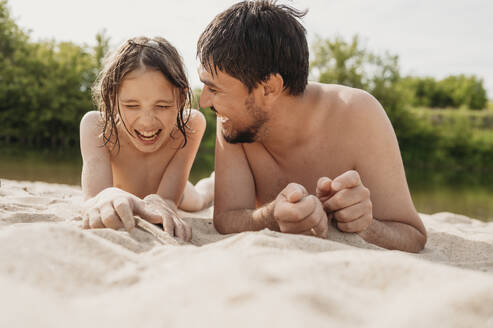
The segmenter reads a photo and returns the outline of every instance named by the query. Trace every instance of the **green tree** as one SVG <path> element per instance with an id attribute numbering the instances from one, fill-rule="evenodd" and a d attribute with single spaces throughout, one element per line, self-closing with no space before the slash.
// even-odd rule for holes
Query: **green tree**
<path id="1" fill-rule="evenodd" d="M 24 142 L 30 142 L 48 144 L 62 144 L 73 143 L 78 140 L 78 124 L 83 114 L 93 108 L 91 99 L 90 88 L 101 64 L 101 60 L 107 51 L 109 40 L 104 31 L 96 35 L 97 45 L 93 48 L 68 42 L 56 42 L 52 40 L 33 42 L 29 39 L 29 35 L 20 28 L 11 17 L 6 1 L 0 0 L 0 136 Z"/>
<path id="2" fill-rule="evenodd" d="M 311 69 L 310 73 L 318 78 L 319 81 L 326 83 L 333 83 L 340 84 L 357 88 L 365 88 L 367 84 L 363 70 L 364 63 L 367 61 L 367 53 L 361 48 L 358 36 L 354 36 L 350 43 L 344 41 L 341 37 L 337 37 L 333 40 L 317 37 L 313 46 L 314 60 L 310 63 Z"/>
<path id="3" fill-rule="evenodd" d="M 214 169 L 214 158 L 216 135 L 216 115 L 208 108 L 202 109 L 202 111 L 206 119 L 206 129 L 199 148 L 194 165 L 193 170 L 196 174 L 196 179 L 209 175 Z M 199 87 L 193 90 L 192 108 L 198 109 L 200 108 L 199 101 L 202 90 Z"/>
<path id="4" fill-rule="evenodd" d="M 110 44 L 110 38 L 107 34 L 107 33 L 106 29 L 103 29 L 96 34 L 96 44 L 93 49 L 94 53 L 95 65 L 98 72 L 101 70 L 103 63 L 104 59 L 106 56 L 109 50 Z"/>

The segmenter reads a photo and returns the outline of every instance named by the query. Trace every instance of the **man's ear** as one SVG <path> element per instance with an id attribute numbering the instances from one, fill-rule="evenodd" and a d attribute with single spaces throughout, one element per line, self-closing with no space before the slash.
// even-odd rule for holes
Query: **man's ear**
<path id="1" fill-rule="evenodd" d="M 269 75 L 267 80 L 261 83 L 263 90 L 263 96 L 265 103 L 269 104 L 275 101 L 282 93 L 284 89 L 284 82 L 282 76 L 278 73 Z"/>

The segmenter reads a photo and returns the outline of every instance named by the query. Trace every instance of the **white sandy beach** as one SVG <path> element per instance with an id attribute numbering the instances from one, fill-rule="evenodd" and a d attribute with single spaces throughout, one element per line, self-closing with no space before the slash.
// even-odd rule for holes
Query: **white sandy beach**
<path id="1" fill-rule="evenodd" d="M 428 230 L 428 243 L 424 251 L 417 255 L 385 250 L 365 243 L 358 236 L 331 230 L 328 240 L 273 232 L 268 230 L 230 235 L 219 235 L 213 228 L 210 209 L 197 214 L 182 213 L 192 225 L 194 237 L 191 244 L 178 243 L 169 236 L 163 244 L 144 230 L 134 229 L 131 233 L 106 229 L 82 231 L 80 214 L 81 196 L 80 188 L 63 185 L 2 180 L 0 191 L 0 327 L 284 327 L 478 327 L 493 328 L 493 223 L 488 223 L 449 213 L 421 216 Z"/>

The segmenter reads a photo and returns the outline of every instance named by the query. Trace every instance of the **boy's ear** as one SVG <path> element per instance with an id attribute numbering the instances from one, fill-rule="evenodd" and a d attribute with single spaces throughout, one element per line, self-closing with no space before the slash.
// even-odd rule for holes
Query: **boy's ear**
<path id="1" fill-rule="evenodd" d="M 262 82 L 263 92 L 264 101 L 267 103 L 271 103 L 277 99 L 280 96 L 284 89 L 284 82 L 282 76 L 278 73 L 274 74 L 271 74 L 266 81 Z"/>

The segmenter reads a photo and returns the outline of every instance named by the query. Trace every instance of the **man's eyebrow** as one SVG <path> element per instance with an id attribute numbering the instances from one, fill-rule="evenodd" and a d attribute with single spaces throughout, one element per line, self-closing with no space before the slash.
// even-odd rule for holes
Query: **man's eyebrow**
<path id="1" fill-rule="evenodd" d="M 219 89 L 214 83 L 208 80 L 204 79 L 200 79 L 202 83 L 206 84 L 206 85 L 215 89 Z"/>

